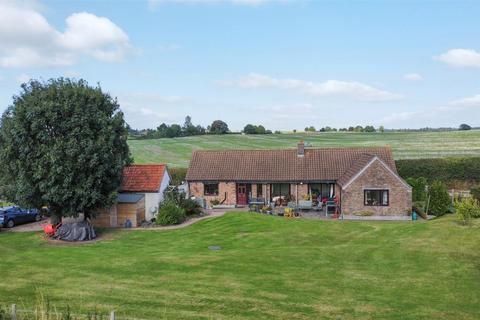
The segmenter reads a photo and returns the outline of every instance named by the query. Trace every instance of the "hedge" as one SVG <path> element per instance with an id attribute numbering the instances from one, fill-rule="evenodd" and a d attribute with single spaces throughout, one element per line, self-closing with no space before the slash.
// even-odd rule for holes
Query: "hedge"
<path id="1" fill-rule="evenodd" d="M 425 177 L 430 182 L 436 180 L 447 182 L 456 180 L 461 181 L 480 181 L 480 157 L 471 157 L 469 158 L 446 158 L 424 159 L 415 159 L 397 160 L 396 163 L 397 169 L 400 175 L 404 178 L 414 178 Z"/>

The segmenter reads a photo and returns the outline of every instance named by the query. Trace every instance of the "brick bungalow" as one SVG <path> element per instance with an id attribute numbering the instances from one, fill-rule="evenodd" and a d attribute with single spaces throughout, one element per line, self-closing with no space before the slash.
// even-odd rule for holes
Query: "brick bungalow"
<path id="1" fill-rule="evenodd" d="M 198 151 L 194 152 L 186 177 L 190 196 L 205 198 L 208 203 L 215 198 L 225 205 L 246 206 L 251 198 L 263 198 L 267 204 L 275 197 L 288 197 L 297 201 L 303 198 L 315 199 L 320 198 L 337 199 L 342 214 L 352 214 L 368 211 L 376 215 L 408 215 L 412 208 L 411 188 L 398 174 L 390 147 L 307 148 L 301 141 L 296 149 L 276 150 L 244 150 Z"/>

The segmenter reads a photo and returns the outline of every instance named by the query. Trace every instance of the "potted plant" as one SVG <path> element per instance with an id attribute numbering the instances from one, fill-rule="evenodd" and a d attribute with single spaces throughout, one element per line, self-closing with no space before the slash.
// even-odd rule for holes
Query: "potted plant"
<path id="1" fill-rule="evenodd" d="M 264 205 L 261 210 L 262 213 L 268 214 L 272 214 L 272 208 L 268 205 Z"/>

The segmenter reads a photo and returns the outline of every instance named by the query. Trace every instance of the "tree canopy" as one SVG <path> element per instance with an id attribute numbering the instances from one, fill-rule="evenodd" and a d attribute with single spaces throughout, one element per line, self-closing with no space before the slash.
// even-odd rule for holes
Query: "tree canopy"
<path id="1" fill-rule="evenodd" d="M 209 127 L 209 132 L 213 134 L 224 134 L 229 132 L 228 124 L 221 120 L 216 120 L 212 122 L 212 123 Z"/>
<path id="2" fill-rule="evenodd" d="M 3 114 L 0 124 L 0 183 L 4 187 L 5 196 L 11 201 L 27 207 L 38 208 L 48 204 L 53 216 L 57 219 L 63 216 L 76 216 L 80 213 L 91 214 L 97 209 L 113 204 L 119 186 L 123 167 L 131 161 L 127 141 L 127 129 L 117 101 L 97 87 L 90 87 L 85 80 L 76 81 L 61 78 L 42 82 L 34 80 L 22 85 L 22 92 L 13 98 L 13 104 Z"/>
<path id="3" fill-rule="evenodd" d="M 462 124 L 459 126 L 459 130 L 465 130 L 463 131 L 467 130 L 471 130 L 472 129 L 470 125 L 466 124 Z"/>
<path id="4" fill-rule="evenodd" d="M 272 132 L 271 130 L 267 130 L 264 126 L 260 125 L 256 126 L 258 125 L 247 124 L 244 128 L 243 132 L 246 134 L 271 134 Z"/>

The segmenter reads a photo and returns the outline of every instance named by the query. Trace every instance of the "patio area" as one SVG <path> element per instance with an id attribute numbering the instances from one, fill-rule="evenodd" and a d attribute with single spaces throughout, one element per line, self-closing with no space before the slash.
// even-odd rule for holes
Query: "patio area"
<path id="1" fill-rule="evenodd" d="M 336 212 L 334 208 L 329 208 L 328 214 L 326 211 L 327 207 L 323 207 L 322 209 L 301 209 L 297 207 L 295 208 L 291 206 L 276 206 L 270 211 L 263 211 L 257 207 L 253 206 L 249 206 L 248 211 L 264 214 L 283 217 L 284 216 L 291 216 L 297 218 L 324 220 L 341 220 L 364 221 L 412 221 L 412 217 L 409 215 L 394 215 L 390 216 L 384 215 L 371 215 L 367 216 L 355 215 L 343 215 L 339 213 L 334 213 Z M 428 216 L 428 220 L 432 219 L 435 216 Z M 418 220 L 422 220 L 420 216 Z"/>

